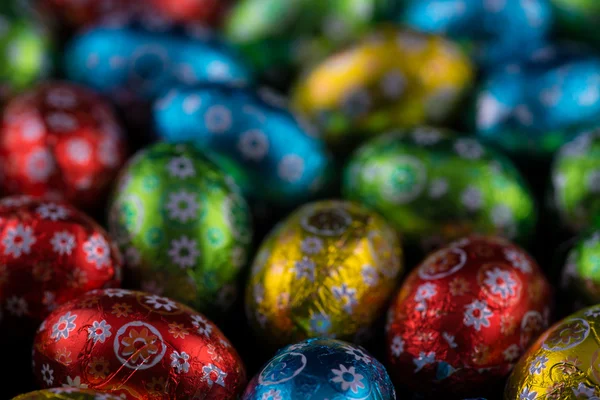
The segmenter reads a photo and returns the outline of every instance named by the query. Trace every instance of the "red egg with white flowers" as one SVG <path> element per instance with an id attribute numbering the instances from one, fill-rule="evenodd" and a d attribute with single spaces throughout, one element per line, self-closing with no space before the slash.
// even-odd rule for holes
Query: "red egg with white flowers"
<path id="1" fill-rule="evenodd" d="M 90 290 L 118 286 L 121 278 L 122 257 L 106 232 L 93 220 L 67 203 L 34 198 L 27 196 L 12 196 L 0 200 L 0 302 L 2 334 L 32 334 L 45 317 L 58 306 Z"/>
<path id="2" fill-rule="evenodd" d="M 419 392 L 457 398 L 475 396 L 501 384 L 520 356 L 547 326 L 551 307 L 551 287 L 536 263 L 523 249 L 503 239 L 490 237 L 473 236 L 453 243 L 429 255 L 409 276 L 402 286 L 389 310 L 387 325 L 387 355 L 390 373 L 397 384 L 401 384 Z"/>
<path id="3" fill-rule="evenodd" d="M 79 208 L 92 209 L 102 204 L 119 169 L 126 160 L 127 152 L 125 137 L 117 119 L 109 103 L 93 91 L 70 83 L 50 82 L 41 85 L 12 99 L 5 108 L 0 126 L 0 169 L 3 173 L 0 179 L 0 185 L 5 194 L 23 194 L 35 196 L 50 196 L 68 201 Z"/>
<path id="4" fill-rule="evenodd" d="M 90 292 L 57 308 L 40 326 L 34 342 L 34 372 L 39 385 L 43 388 L 67 386 L 79 386 L 120 396 L 125 399 L 149 400 L 154 399 L 181 399 L 226 400 L 238 398 L 246 383 L 245 370 L 241 360 L 229 341 L 212 322 L 190 308 L 165 297 L 121 289 L 104 289 Z"/>

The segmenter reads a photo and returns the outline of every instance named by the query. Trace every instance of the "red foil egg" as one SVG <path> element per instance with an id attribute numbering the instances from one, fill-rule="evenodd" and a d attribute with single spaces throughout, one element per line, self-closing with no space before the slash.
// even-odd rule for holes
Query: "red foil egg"
<path id="1" fill-rule="evenodd" d="M 190 308 L 167 298 L 140 292 L 118 289 L 104 289 L 90 292 L 57 308 L 40 326 L 34 342 L 34 372 L 39 385 L 43 388 L 70 386 L 82 387 L 121 396 L 126 399 L 182 399 L 225 400 L 238 398 L 246 383 L 245 369 L 237 353 L 226 338 L 212 322 Z"/>
<path id="2" fill-rule="evenodd" d="M 213 26 L 218 25 L 221 21 L 225 11 L 232 2 L 231 0 L 179 0 L 175 1 L 171 0 L 152 0 L 157 12 L 170 19 L 179 22 L 191 23 L 198 22 L 206 25 Z"/>
<path id="3" fill-rule="evenodd" d="M 46 83 L 13 99 L 5 108 L 0 129 L 0 168 L 3 172 L 2 187 L 7 194 L 24 194 L 36 196 L 49 195 L 67 200 L 78 207 L 90 209 L 101 204 L 120 167 L 125 161 L 127 153 L 124 135 L 109 104 L 98 95 L 88 89 L 68 83 Z"/>
<path id="4" fill-rule="evenodd" d="M 500 384 L 529 345 L 547 327 L 550 311 L 551 288 L 535 261 L 522 249 L 503 239 L 487 237 L 470 237 L 456 242 L 429 255 L 410 275 L 401 288 L 389 311 L 387 331 L 387 354 L 393 379 L 419 392 L 431 394 L 443 394 L 448 398 L 476 395 Z"/>
<path id="5" fill-rule="evenodd" d="M 42 320 L 57 306 L 90 290 L 120 285 L 122 259 L 119 252 L 103 229 L 91 219 L 67 203 L 47 201 L 26 196 L 6 197 L 0 201 L 0 299 L 3 333 L 16 334 L 33 333 Z"/>
<path id="6" fill-rule="evenodd" d="M 103 19 L 112 15 L 126 13 L 131 10 L 133 6 L 137 4 L 137 0 L 44 0 L 40 0 L 44 10 L 48 10 L 60 23 L 68 27 L 78 29 L 91 25 Z"/>

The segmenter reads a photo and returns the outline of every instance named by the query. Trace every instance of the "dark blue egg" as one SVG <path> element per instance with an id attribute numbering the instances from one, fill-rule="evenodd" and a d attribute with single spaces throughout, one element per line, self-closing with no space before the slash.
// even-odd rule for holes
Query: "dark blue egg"
<path id="1" fill-rule="evenodd" d="M 318 193 L 329 180 L 331 166 L 331 158 L 324 145 L 311 128 L 286 110 L 282 100 L 266 90 L 256 92 L 244 89 L 211 85 L 203 87 L 173 89 L 157 102 L 154 111 L 157 132 L 163 139 L 173 142 L 193 142 L 234 178 L 251 198 L 288 206 L 301 203 Z"/>
<path id="2" fill-rule="evenodd" d="M 477 59 L 484 65 L 491 66 L 520 58 L 526 56 L 533 46 L 546 37 L 553 21 L 551 7 L 547 0 L 406 0 L 398 19 L 403 24 L 417 30 L 440 34 L 445 34 L 457 39 L 464 39 L 474 46 Z"/>
<path id="3" fill-rule="evenodd" d="M 65 71 L 68 79 L 90 86 L 101 92 L 117 97 L 132 96 L 151 101 L 170 88 L 180 85 L 191 85 L 209 82 L 235 84 L 244 84 L 251 80 L 249 70 L 241 63 L 233 52 L 210 33 L 199 27 L 176 28 L 156 21 L 152 24 L 138 22 L 106 24 L 85 32 L 74 38 L 67 47 L 64 58 Z"/>
<path id="4" fill-rule="evenodd" d="M 365 400 L 396 400 L 394 387 L 383 365 L 359 346 L 337 340 L 318 339 L 309 339 L 282 349 L 264 366 L 260 373 L 253 378 L 242 397 L 243 400 L 294 400 L 317 399 L 340 400 L 360 399 Z"/>
<path id="5" fill-rule="evenodd" d="M 600 121 L 600 58 L 588 49 L 578 46 L 562 44 L 563 45 L 542 46 L 533 52 L 528 59 L 519 64 L 514 64 L 494 70 L 486 76 L 476 95 L 475 123 L 477 132 L 482 138 L 512 153 L 522 153 L 542 155 L 550 155 L 582 129 L 596 126 Z"/>

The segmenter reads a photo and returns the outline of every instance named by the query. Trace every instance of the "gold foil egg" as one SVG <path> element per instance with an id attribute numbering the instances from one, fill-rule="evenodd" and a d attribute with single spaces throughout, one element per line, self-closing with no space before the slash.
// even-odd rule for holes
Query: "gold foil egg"
<path id="1" fill-rule="evenodd" d="M 457 45 L 445 38 L 387 27 L 383 27 L 369 35 L 352 47 L 333 55 L 307 73 L 298 83 L 292 95 L 293 108 L 307 118 L 323 132 L 330 145 L 342 147 L 391 128 L 413 127 L 420 124 L 429 123 L 436 124 L 445 121 L 456 107 L 473 79 L 473 68 L 467 56 L 463 54 Z"/>
<path id="2" fill-rule="evenodd" d="M 361 334 L 366 334 L 370 325 L 381 313 L 395 286 L 402 269 L 402 251 L 399 240 L 395 232 L 382 217 L 354 203 L 330 200 L 312 203 L 302 206 L 276 227 L 263 242 L 254 262 L 246 293 L 247 314 L 255 331 L 270 345 L 280 346 L 312 337 L 327 337 L 348 340 L 359 340 Z"/>
<path id="3" fill-rule="evenodd" d="M 600 304 L 579 311 L 569 316 L 548 329 L 524 355 L 517 364 L 509 378 L 504 395 L 504 400 L 545 400 L 596 399 L 600 398 L 600 338 L 597 333 L 600 328 Z"/>

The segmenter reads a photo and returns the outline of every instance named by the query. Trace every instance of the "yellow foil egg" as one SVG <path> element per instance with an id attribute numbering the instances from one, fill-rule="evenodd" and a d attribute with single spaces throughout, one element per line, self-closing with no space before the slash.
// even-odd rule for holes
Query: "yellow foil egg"
<path id="1" fill-rule="evenodd" d="M 529 400 L 545 400 L 596 399 L 600 398 L 600 346 L 598 334 L 600 327 L 600 304 L 579 311 L 562 320 L 546 331 L 525 354 L 516 365 L 508 381 L 504 398 L 508 400 L 520 399 Z"/>
<path id="2" fill-rule="evenodd" d="M 310 71 L 296 85 L 292 98 L 294 108 L 310 120 L 324 132 L 326 140 L 333 146 L 347 146 L 358 138 L 368 137 L 390 128 L 411 127 L 425 123 L 437 124 L 447 119 L 458 104 L 473 80 L 473 68 L 467 56 L 463 54 L 457 45 L 443 37 L 383 27 L 353 46 L 330 57 Z"/>
<path id="3" fill-rule="evenodd" d="M 302 206 L 273 230 L 262 244 L 254 262 L 246 294 L 247 313 L 253 327 L 260 337 L 271 345 L 280 346 L 312 337 L 327 337 L 358 341 L 360 335 L 366 333 L 374 320 L 378 317 L 392 293 L 402 269 L 402 252 L 399 240 L 395 232 L 382 217 L 354 203 L 342 201 L 322 201 Z"/>

